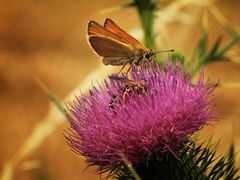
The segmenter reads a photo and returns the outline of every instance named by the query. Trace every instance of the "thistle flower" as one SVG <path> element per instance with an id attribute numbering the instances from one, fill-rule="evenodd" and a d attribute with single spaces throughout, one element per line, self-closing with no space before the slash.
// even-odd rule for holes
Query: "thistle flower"
<path id="1" fill-rule="evenodd" d="M 103 84 L 98 87 L 93 87 L 90 91 L 90 95 L 82 95 L 76 98 L 75 102 L 69 103 L 68 107 L 71 113 L 68 116 L 72 125 L 68 132 L 67 138 L 70 145 L 74 151 L 85 157 L 87 165 L 97 165 L 100 172 L 114 168 L 122 162 L 121 153 L 132 163 L 137 163 L 146 162 L 147 160 L 165 153 L 175 154 L 180 145 L 188 140 L 188 137 L 207 124 L 209 120 L 213 118 L 211 111 L 211 99 L 214 88 L 209 81 L 204 82 L 202 73 L 194 87 L 191 82 L 191 73 L 183 71 L 182 65 L 179 63 L 174 64 L 170 61 L 165 65 L 153 65 L 133 68 L 128 77 L 124 74 L 120 74 L 119 78 L 126 79 L 130 79 L 129 82 L 118 80 L 111 77 L 109 82 L 105 80 Z"/>

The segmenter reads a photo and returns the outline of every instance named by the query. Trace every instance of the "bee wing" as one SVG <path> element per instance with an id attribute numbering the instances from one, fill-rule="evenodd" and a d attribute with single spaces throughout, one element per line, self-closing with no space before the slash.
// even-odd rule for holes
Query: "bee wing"
<path id="1" fill-rule="evenodd" d="M 124 43 L 108 37 L 104 36 L 93 35 L 89 37 L 89 42 L 91 46 L 97 54 L 98 55 L 102 57 L 103 57 L 103 63 L 107 65 L 109 64 L 112 65 L 123 65 L 127 63 L 128 62 L 130 62 L 131 58 L 135 56 L 135 53 L 131 46 L 128 45 Z"/>
<path id="2" fill-rule="evenodd" d="M 117 74 L 112 74 L 114 75 L 109 75 L 109 77 L 112 81 L 113 80 L 119 81 L 125 83 L 131 83 L 135 81 L 131 80 L 124 76 L 120 76 Z"/>
<path id="3" fill-rule="evenodd" d="M 111 20 L 112 19 L 107 18 L 105 21 L 104 26 L 104 28 L 108 30 L 121 37 L 130 44 L 137 49 L 143 49 L 144 51 L 148 51 L 148 49 L 141 44 L 143 43 L 141 43 L 137 40 L 122 29 Z"/>

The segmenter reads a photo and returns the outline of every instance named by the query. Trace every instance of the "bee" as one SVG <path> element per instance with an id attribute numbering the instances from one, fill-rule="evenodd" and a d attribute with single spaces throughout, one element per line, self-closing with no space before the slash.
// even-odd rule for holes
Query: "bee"
<path id="1" fill-rule="evenodd" d="M 121 103 L 126 103 L 133 92 L 135 92 L 140 95 L 141 94 L 147 94 L 148 91 L 146 83 L 142 80 L 143 81 L 137 81 L 129 79 L 126 77 L 124 77 L 116 75 L 112 75 L 108 77 L 112 80 L 115 80 L 121 82 L 123 85 L 120 90 L 120 92 L 116 93 L 113 94 L 109 103 L 109 109 L 111 110 L 115 110 L 115 105 L 114 105 L 117 100 L 123 102 Z M 119 96 L 120 98 L 120 99 L 118 98 Z"/>

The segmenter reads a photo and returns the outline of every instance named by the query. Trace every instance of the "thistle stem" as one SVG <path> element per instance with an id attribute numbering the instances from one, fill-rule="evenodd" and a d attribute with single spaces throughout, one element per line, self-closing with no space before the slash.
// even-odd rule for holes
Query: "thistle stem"
<path id="1" fill-rule="evenodd" d="M 151 49 L 155 49 L 156 46 L 155 41 L 155 36 L 153 28 L 155 15 L 155 12 L 157 8 L 156 6 L 156 2 L 152 2 L 152 0 L 134 0 L 134 3 L 133 1 L 132 6 L 135 6 L 137 9 L 138 13 L 140 17 L 141 24 L 144 31 L 144 44 L 147 48 Z"/>

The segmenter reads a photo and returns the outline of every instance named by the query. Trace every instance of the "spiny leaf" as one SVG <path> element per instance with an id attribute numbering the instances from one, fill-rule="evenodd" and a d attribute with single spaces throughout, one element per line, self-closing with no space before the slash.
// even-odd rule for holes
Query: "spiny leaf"
<path id="1" fill-rule="evenodd" d="M 199 57 L 203 56 L 206 51 L 207 51 L 207 47 L 208 33 L 205 31 L 204 30 L 201 34 L 197 47 L 198 51 L 198 55 Z"/>
<path id="2" fill-rule="evenodd" d="M 205 64 L 206 63 L 212 62 L 218 59 L 222 59 L 224 58 L 223 54 L 219 54 L 218 51 L 220 47 L 221 41 L 222 39 L 220 35 L 215 42 L 210 52 L 209 53 L 209 57 L 211 58 L 206 59 L 206 60 Z"/>
<path id="3" fill-rule="evenodd" d="M 179 158 L 178 160 L 174 155 L 167 153 L 165 155 L 161 153 L 154 156 L 158 156 L 162 158 L 153 159 L 155 157 L 149 159 L 148 163 L 144 162 L 140 163 L 133 163 L 133 166 L 138 173 L 142 179 L 170 179 L 168 180 L 177 179 L 187 179 L 206 180 L 204 179 L 217 180 L 223 178 L 227 180 L 233 179 L 237 179 L 240 177 L 237 175 L 238 171 L 234 166 L 234 150 L 232 146 L 227 156 L 223 156 L 219 158 L 215 158 L 216 152 L 216 148 L 213 149 L 208 146 L 204 148 L 203 144 L 198 145 L 194 142 L 190 142 L 183 145 L 179 150 L 177 154 Z M 123 163 L 114 177 L 118 179 L 134 179 L 129 170 Z"/>
<path id="4" fill-rule="evenodd" d="M 208 32 L 206 30 L 202 31 L 201 35 L 197 44 L 197 45 L 192 54 L 192 60 L 197 59 L 198 59 L 198 61 L 195 67 L 195 69 L 193 73 L 195 73 L 203 66 L 209 63 L 215 62 L 218 61 L 226 60 L 227 58 L 226 54 L 228 50 L 234 46 L 232 45 L 234 45 L 240 41 L 240 36 L 233 28 L 229 28 L 231 29 L 231 33 L 233 37 L 221 48 L 221 36 L 219 36 L 213 45 L 210 49 L 210 51 L 207 51 L 208 36 Z"/>

